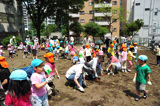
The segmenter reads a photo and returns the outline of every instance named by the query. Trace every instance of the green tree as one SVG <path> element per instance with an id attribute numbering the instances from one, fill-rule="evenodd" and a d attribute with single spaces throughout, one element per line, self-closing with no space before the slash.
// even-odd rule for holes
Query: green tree
<path id="1" fill-rule="evenodd" d="M 137 20 L 127 24 L 126 22 L 125 27 L 124 34 L 129 36 L 133 36 L 137 34 L 137 33 L 141 28 L 142 27 L 144 26 L 144 23 L 142 19 L 137 19 Z"/>
<path id="2" fill-rule="evenodd" d="M 50 33 L 58 31 L 58 29 L 57 25 L 53 24 L 51 24 L 45 27 L 47 28 L 45 29 L 43 35 L 46 35 L 48 38 L 48 36 Z"/>
<path id="3" fill-rule="evenodd" d="M 109 30 L 104 27 L 102 27 L 96 23 L 91 22 L 84 25 L 84 32 L 88 34 L 93 36 L 93 40 L 95 36 L 96 37 L 100 37 L 101 40 L 104 41 L 104 36 L 108 31 Z"/>
<path id="4" fill-rule="evenodd" d="M 75 21 L 70 25 L 70 30 L 79 35 L 81 34 L 82 31 L 83 33 L 83 28 L 81 24 L 79 22 Z"/>
<path id="5" fill-rule="evenodd" d="M 30 35 L 33 33 L 29 30 L 26 30 L 25 32 L 25 36 Z"/>

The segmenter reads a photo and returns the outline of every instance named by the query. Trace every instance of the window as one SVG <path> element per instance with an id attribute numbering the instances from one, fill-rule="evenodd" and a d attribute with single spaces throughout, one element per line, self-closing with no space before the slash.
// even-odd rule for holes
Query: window
<path id="1" fill-rule="evenodd" d="M 89 2 L 89 6 L 92 6 L 93 4 L 93 2 Z"/>
<path id="2" fill-rule="evenodd" d="M 145 8 L 145 11 L 149 11 L 151 9 L 149 8 Z"/>
<path id="3" fill-rule="evenodd" d="M 90 19 L 89 23 L 90 22 L 94 22 L 94 19 Z"/>
<path id="4" fill-rule="evenodd" d="M 113 5 L 117 5 L 117 1 L 113 1 L 112 3 Z"/>
<path id="5" fill-rule="evenodd" d="M 144 25 L 143 27 L 148 27 L 148 25 Z"/>
<path id="6" fill-rule="evenodd" d="M 140 3 L 136 3 L 136 6 L 140 6 Z"/>
<path id="7" fill-rule="evenodd" d="M 80 11 L 81 16 L 82 15 L 85 14 L 84 11 Z"/>
<path id="8" fill-rule="evenodd" d="M 94 11 L 89 11 L 89 14 L 94 14 Z"/>
<path id="9" fill-rule="evenodd" d="M 155 15 L 158 15 L 158 12 L 155 12 Z"/>
<path id="10" fill-rule="evenodd" d="M 117 29 L 115 28 L 113 28 L 113 32 L 116 32 Z"/>
<path id="11" fill-rule="evenodd" d="M 84 23 L 85 21 L 86 20 L 82 19 L 81 18 L 80 23 Z"/>
<path id="12" fill-rule="evenodd" d="M 117 10 L 113 10 L 112 13 L 115 14 L 117 13 Z"/>
<path id="13" fill-rule="evenodd" d="M 113 22 L 117 22 L 117 19 L 113 19 Z"/>

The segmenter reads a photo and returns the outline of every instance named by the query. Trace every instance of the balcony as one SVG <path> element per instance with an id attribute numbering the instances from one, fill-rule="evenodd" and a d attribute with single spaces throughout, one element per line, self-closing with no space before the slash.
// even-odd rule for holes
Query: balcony
<path id="1" fill-rule="evenodd" d="M 71 16 L 73 18 L 79 18 L 79 14 L 77 13 L 78 14 L 74 13 L 70 13 L 69 16 Z"/>
<path id="2" fill-rule="evenodd" d="M 113 14 L 108 12 L 106 13 L 94 13 L 94 17 L 111 17 L 112 15 Z"/>
<path id="3" fill-rule="evenodd" d="M 112 7 L 112 4 L 110 3 L 97 3 L 99 4 L 95 4 L 94 7 L 95 8 L 101 8 L 104 7 L 102 8 L 107 7 Z"/>
<path id="4" fill-rule="evenodd" d="M 110 24 L 106 21 L 95 21 L 95 23 L 96 23 L 103 26 L 109 25 Z"/>

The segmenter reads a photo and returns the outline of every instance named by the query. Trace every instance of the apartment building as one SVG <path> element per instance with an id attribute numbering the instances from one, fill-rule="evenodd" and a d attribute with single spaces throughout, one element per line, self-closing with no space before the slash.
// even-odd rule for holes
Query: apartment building
<path id="1" fill-rule="evenodd" d="M 0 42 L 6 37 L 12 35 L 16 35 L 14 36 L 18 35 L 22 37 L 23 39 L 24 31 L 23 18 L 22 4 L 16 0 L 0 0 Z"/>
<path id="2" fill-rule="evenodd" d="M 160 0 L 135 0 L 134 5 L 134 15 L 133 19 L 134 21 L 138 19 L 142 19 L 144 23 L 144 25 L 137 34 L 136 38 L 137 37 L 146 38 L 150 37 L 150 38 L 154 35 L 156 40 L 158 41 L 159 40 L 160 42 L 160 8 L 159 3 L 160 5 Z"/>
<path id="3" fill-rule="evenodd" d="M 84 8 L 77 13 L 78 14 L 72 13 L 68 14 L 73 17 L 71 18 L 74 20 L 75 20 L 79 21 L 81 25 L 85 25 L 85 24 L 90 22 L 94 22 L 104 27 L 109 28 L 108 26 L 109 24 L 107 20 L 112 20 L 112 12 L 106 12 L 107 16 L 110 16 L 106 18 L 104 14 L 104 13 L 96 11 L 96 8 L 100 8 L 104 7 L 109 8 L 113 7 L 114 9 L 114 7 L 119 8 L 120 6 L 120 0 L 100 0 L 102 1 L 96 0 L 89 0 L 86 2 L 84 2 Z M 115 36 L 119 36 L 120 25 L 120 21 L 118 20 L 116 20 L 112 25 L 111 29 L 112 27 L 113 34 L 112 32 L 113 37 Z M 111 36 L 111 33 L 108 33 L 107 36 Z M 101 17 L 102 19 L 100 20 L 96 17 Z M 74 34 L 75 33 L 71 32 L 70 35 Z"/>

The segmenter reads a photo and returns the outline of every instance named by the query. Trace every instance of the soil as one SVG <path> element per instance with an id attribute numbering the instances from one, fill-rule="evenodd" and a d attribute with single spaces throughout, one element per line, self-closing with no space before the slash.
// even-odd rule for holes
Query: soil
<path id="1" fill-rule="evenodd" d="M 87 88 L 85 88 L 85 92 L 83 93 L 80 92 L 76 90 L 72 87 L 68 86 L 65 85 L 67 81 L 65 77 L 65 74 L 68 69 L 73 65 L 71 61 L 72 60 L 63 59 L 55 60 L 56 66 L 59 72 L 61 77 L 60 79 L 56 78 L 54 81 L 54 83 L 59 92 L 57 96 L 51 96 L 49 102 L 50 106 L 102 106 L 160 106 L 160 86 L 159 84 L 160 80 L 159 75 L 160 77 L 160 68 L 156 64 L 156 57 L 155 53 L 149 50 L 138 50 L 138 54 L 142 54 L 147 55 L 149 59 L 147 62 L 151 69 L 151 81 L 153 85 L 147 85 L 147 88 L 149 92 L 149 95 L 147 99 L 141 99 L 137 103 L 134 99 L 134 98 L 136 94 L 135 85 L 132 80 L 133 80 L 136 65 L 139 64 L 134 62 L 134 65 L 131 72 L 126 73 L 118 72 L 120 73 L 113 75 L 115 76 L 110 76 L 105 72 L 104 71 L 104 76 L 100 76 L 101 79 L 100 82 L 96 82 L 91 80 L 87 80 Z M 18 50 L 18 55 L 13 58 L 8 58 L 8 51 L 4 51 L 7 52 L 4 54 L 6 58 L 6 60 L 9 64 L 9 68 L 11 72 L 13 67 L 20 68 L 27 67 L 25 66 L 30 66 L 30 64 L 32 60 L 32 56 L 31 54 L 29 58 L 23 58 L 23 53 L 19 51 Z M 45 51 L 40 51 L 38 54 L 38 58 L 44 60 L 43 55 L 47 52 Z"/>

